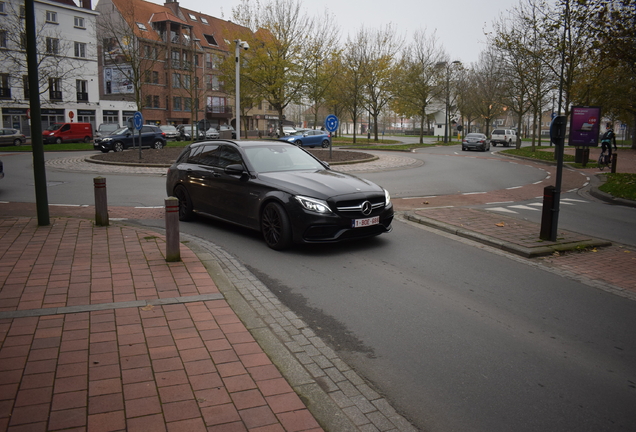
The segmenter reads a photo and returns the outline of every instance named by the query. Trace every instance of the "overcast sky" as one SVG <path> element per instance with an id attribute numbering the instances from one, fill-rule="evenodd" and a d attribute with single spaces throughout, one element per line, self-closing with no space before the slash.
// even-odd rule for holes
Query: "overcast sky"
<path id="1" fill-rule="evenodd" d="M 389 23 L 395 24 L 399 32 L 408 38 L 417 29 L 426 30 L 429 35 L 435 30 L 439 41 L 449 55 L 452 61 L 457 60 L 469 64 L 478 60 L 479 53 L 485 48 L 484 28 L 489 31 L 492 27 L 492 21 L 518 4 L 520 0 L 488 0 L 483 2 L 472 0 L 435 1 L 417 0 L 388 1 L 384 0 L 303 0 L 302 3 L 307 12 L 321 17 L 326 9 L 334 16 L 342 33 L 342 43 L 350 31 L 353 35 L 363 25 L 368 28 L 381 28 Z M 232 8 L 239 4 L 239 0 L 225 0 L 221 2 L 204 0 L 178 0 L 180 6 L 219 18 L 230 19 L 232 14 Z M 164 0 L 150 0 L 162 5 Z M 261 0 L 263 4 L 269 0 Z"/>

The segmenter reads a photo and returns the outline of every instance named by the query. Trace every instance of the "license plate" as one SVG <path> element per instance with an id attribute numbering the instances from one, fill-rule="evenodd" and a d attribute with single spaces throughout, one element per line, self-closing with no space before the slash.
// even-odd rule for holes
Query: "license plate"
<path id="1" fill-rule="evenodd" d="M 380 219 L 378 215 L 375 217 L 368 218 L 362 219 L 356 219 L 352 220 L 352 226 L 353 228 L 364 227 L 375 225 L 380 223 Z"/>

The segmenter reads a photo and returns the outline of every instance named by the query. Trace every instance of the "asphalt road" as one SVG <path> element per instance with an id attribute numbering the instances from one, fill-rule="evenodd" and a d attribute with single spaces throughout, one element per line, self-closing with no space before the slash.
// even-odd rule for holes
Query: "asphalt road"
<path id="1" fill-rule="evenodd" d="M 401 221 L 395 221 L 393 232 L 371 240 L 337 245 L 299 247 L 280 253 L 269 250 L 257 234 L 224 224 L 203 219 L 181 225 L 182 231 L 210 240 L 238 258 L 286 304 L 309 323 L 347 362 L 366 378 L 418 427 L 427 431 L 609 431 L 632 430 L 636 417 L 636 303 L 568 279 L 519 258 Z M 413 192 L 422 197 L 431 183 L 451 189 L 460 186 L 483 189 L 514 185 L 521 175 L 526 182 L 544 174 L 529 170 L 507 172 L 508 165 L 479 159 L 431 155 L 421 168 L 396 172 L 371 173 L 363 177 L 384 177 L 395 184 L 396 195 L 417 184 Z M 165 196 L 162 177 L 108 176 L 110 205 L 161 205 Z M 92 175 L 52 171 L 47 176 L 51 203 L 92 203 Z M 8 164 L 3 156 L 8 175 L 0 187 L 0 200 L 33 201 L 28 158 L 19 164 Z"/>

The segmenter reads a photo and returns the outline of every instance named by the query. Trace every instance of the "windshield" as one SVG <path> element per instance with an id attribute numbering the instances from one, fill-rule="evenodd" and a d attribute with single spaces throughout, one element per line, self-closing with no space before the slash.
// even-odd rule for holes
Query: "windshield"
<path id="1" fill-rule="evenodd" d="M 111 132 L 116 130 L 120 127 L 119 126 L 118 124 L 101 124 L 98 130 L 101 132 Z"/>
<path id="2" fill-rule="evenodd" d="M 119 135 L 127 133 L 125 132 L 130 132 L 130 130 L 126 127 L 122 127 L 112 132 L 111 135 Z"/>
<path id="3" fill-rule="evenodd" d="M 244 150 L 249 161 L 256 171 L 261 173 L 283 171 L 311 170 L 313 171 L 326 169 L 320 162 L 303 150 L 295 146 L 266 145 L 261 147 L 249 147 Z"/>
<path id="4" fill-rule="evenodd" d="M 50 126 L 49 130 L 54 131 L 59 129 L 65 124 L 59 123 L 57 123 Z"/>

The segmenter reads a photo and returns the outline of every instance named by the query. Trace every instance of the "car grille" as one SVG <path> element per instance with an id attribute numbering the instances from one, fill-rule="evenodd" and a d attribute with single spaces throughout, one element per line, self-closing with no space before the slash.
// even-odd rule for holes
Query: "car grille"
<path id="1" fill-rule="evenodd" d="M 335 205 L 337 212 L 343 216 L 350 217 L 362 217 L 377 213 L 385 208 L 385 198 L 383 194 L 382 196 L 371 197 L 367 199 L 350 200 L 337 202 Z M 372 212 L 365 216 L 362 212 L 363 205 L 367 201 L 371 204 Z"/>

